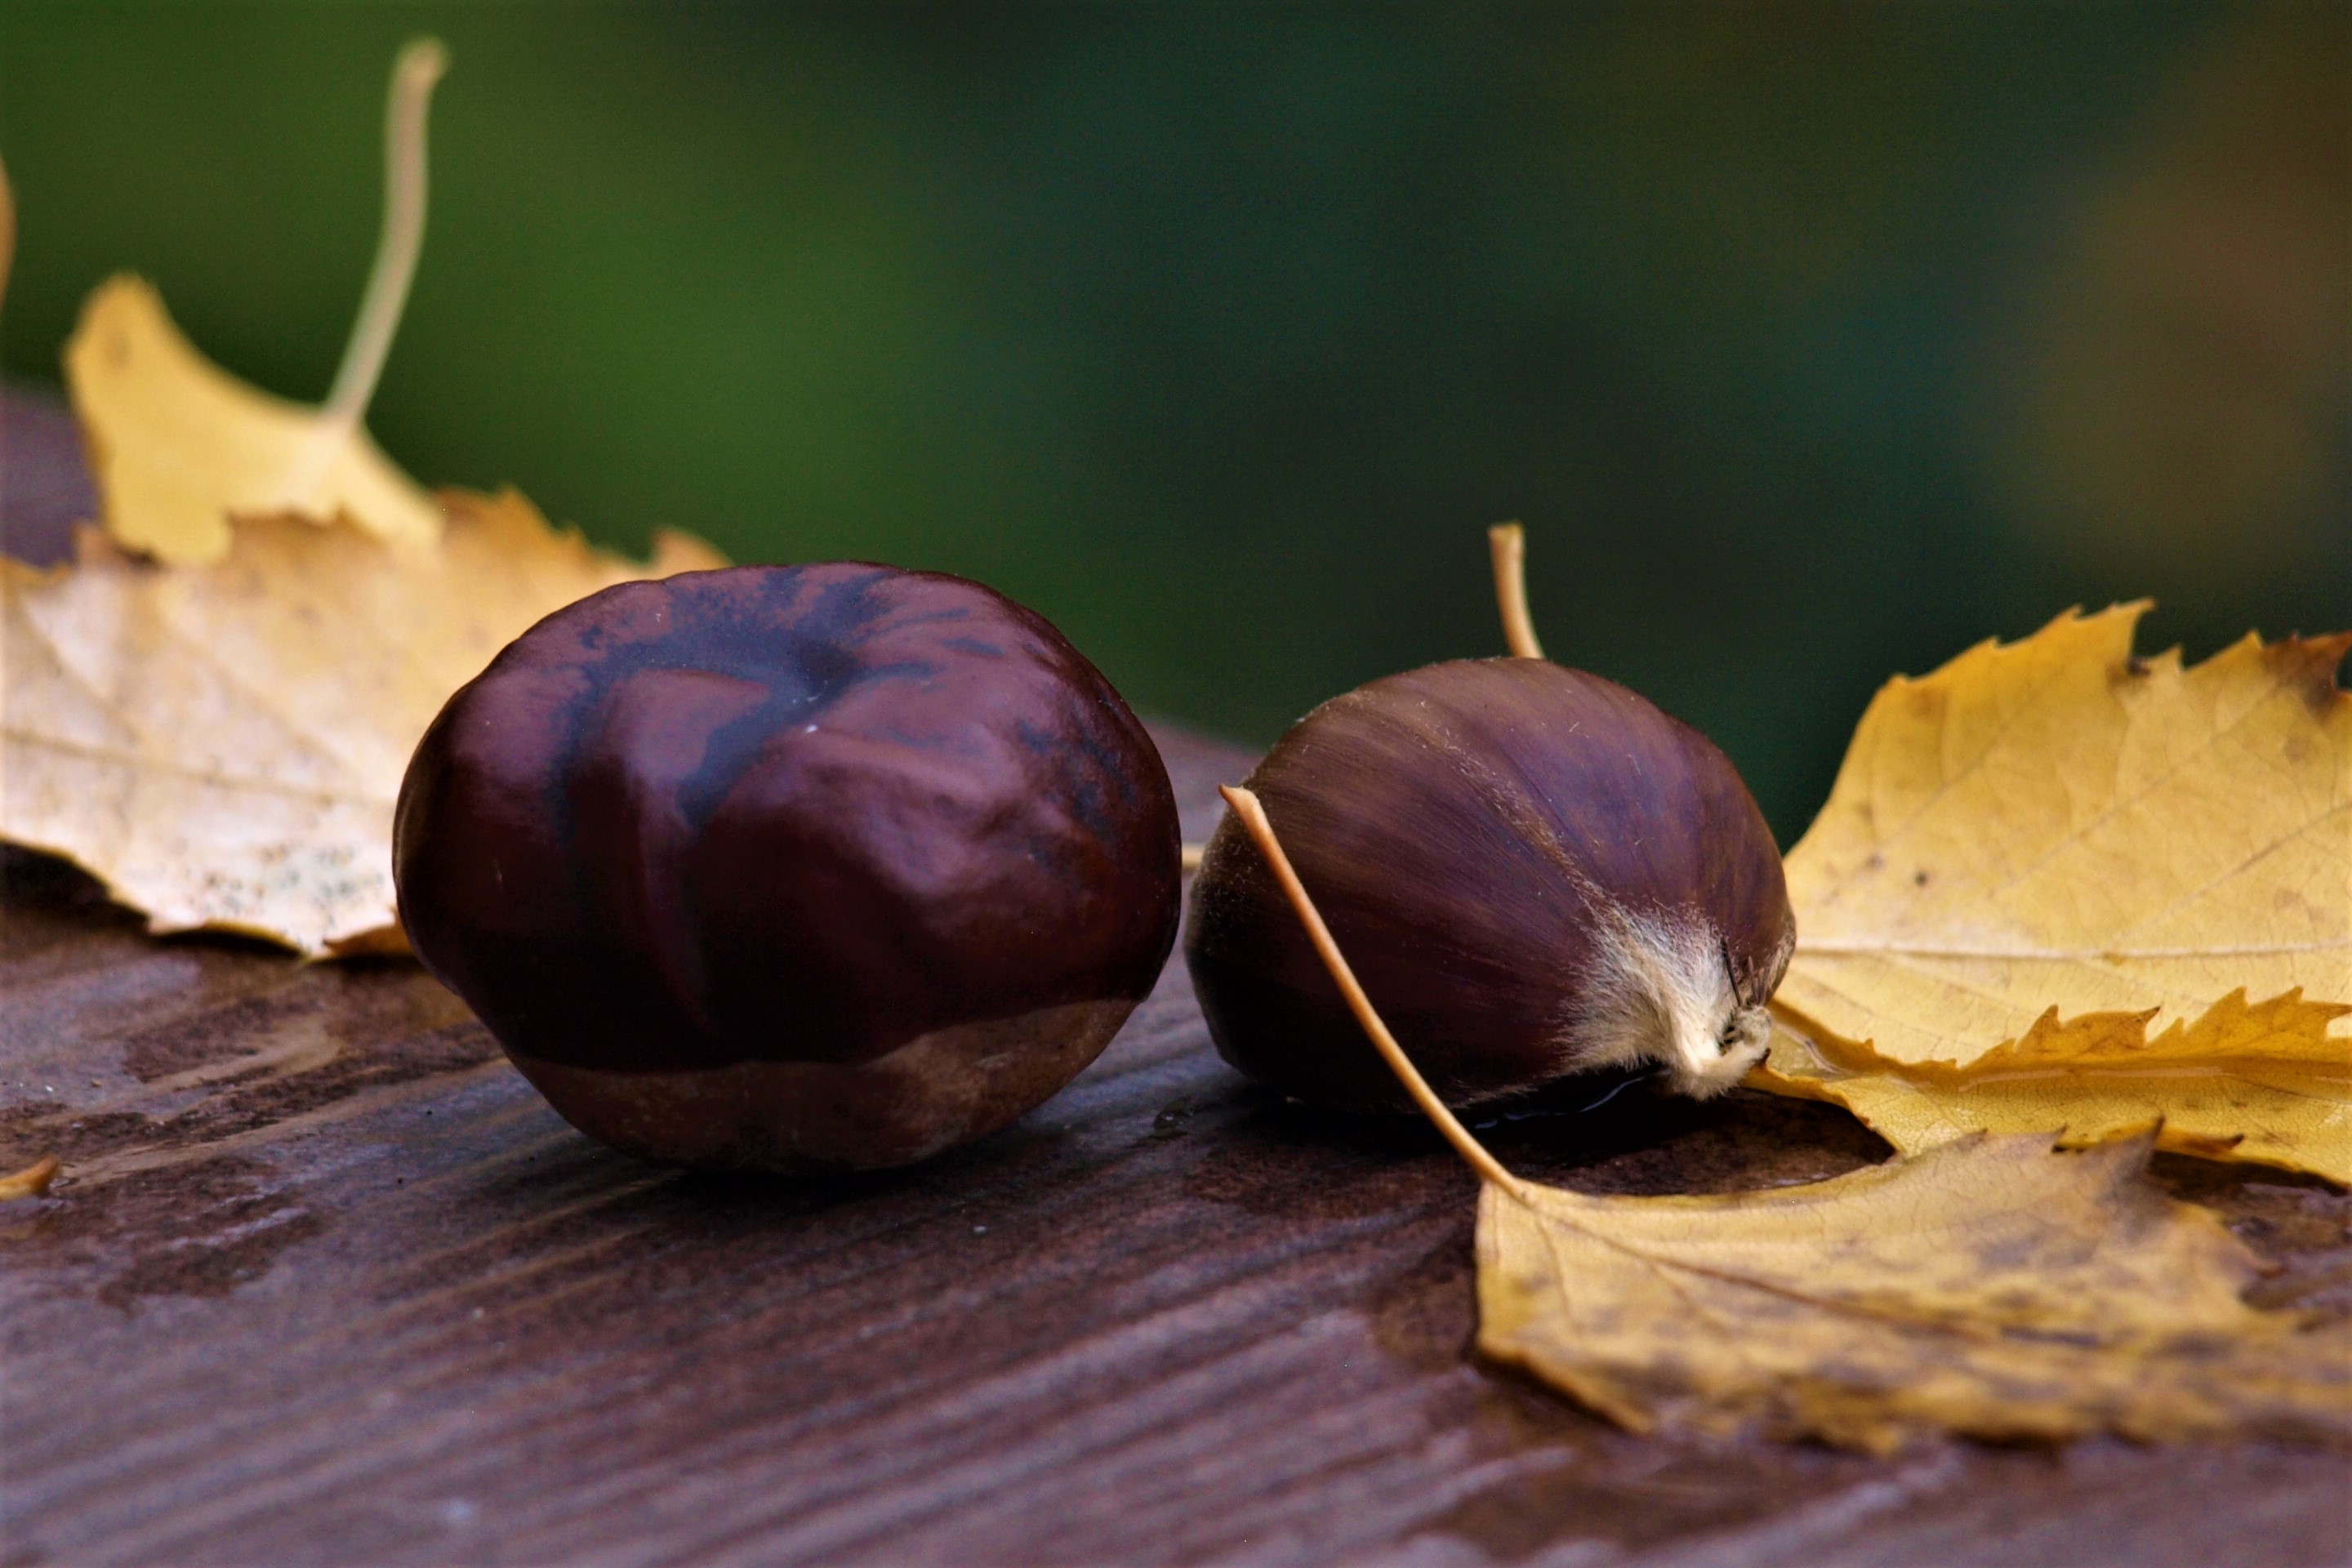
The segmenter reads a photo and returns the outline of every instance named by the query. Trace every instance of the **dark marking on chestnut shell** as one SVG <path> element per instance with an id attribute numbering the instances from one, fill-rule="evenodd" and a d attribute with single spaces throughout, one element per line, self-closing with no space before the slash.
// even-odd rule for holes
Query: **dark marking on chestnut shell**
<path id="1" fill-rule="evenodd" d="M 1376 681 L 1322 705 L 1286 733 L 1247 780 L 1365 990 L 1423 1073 L 1450 1104 L 1465 1105 L 1531 1089 L 1583 1066 L 1561 1042 L 1597 958 L 1588 889 L 1605 889 L 1637 914 L 1702 913 L 1717 927 L 1747 1000 L 1758 1003 L 1776 986 L 1795 935 L 1780 857 L 1761 814 L 1731 763 L 1705 737 L 1612 681 L 1537 659 L 1448 662 Z M 1363 1035 L 1240 823 L 1228 817 L 1210 840 L 1193 891 L 1187 962 L 1218 1050 L 1244 1074 L 1309 1103 L 1351 1110 L 1410 1110 L 1409 1100 Z"/>
<path id="2" fill-rule="evenodd" d="M 1150 991 L 1172 945 L 1179 912 L 1179 830 L 1172 792 L 1151 740 L 1108 681 L 1043 618 L 973 582 L 861 563 L 728 569 L 615 586 L 542 619 L 449 700 L 417 748 L 397 805 L 394 865 L 404 926 L 427 968 L 467 1000 L 520 1064 L 603 1074 L 684 1074 L 759 1064 L 872 1064 L 919 1038 L 1021 1017 L 1101 1019 L 1100 1003 L 1134 1004 Z M 1057 1068 L 1049 1085 L 1002 1068 L 999 1038 L 988 1069 L 1025 1096 L 996 1125 L 1056 1089 L 1085 1060 Z"/>

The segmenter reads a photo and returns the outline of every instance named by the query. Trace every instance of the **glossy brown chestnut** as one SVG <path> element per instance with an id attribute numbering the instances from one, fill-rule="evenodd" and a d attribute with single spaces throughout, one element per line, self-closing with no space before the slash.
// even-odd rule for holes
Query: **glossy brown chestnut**
<path id="1" fill-rule="evenodd" d="M 1151 740 L 1108 681 L 1045 620 L 982 585 L 950 576 L 855 563 L 714 571 L 613 587 L 541 620 L 448 701 L 413 756 L 396 808 L 394 868 L 403 923 L 420 959 L 477 1011 L 520 1069 L 575 1127 L 632 1153 L 699 1167 L 791 1170 L 901 1165 L 998 1129 L 1046 1098 L 1092 1060 L 1154 983 L 1173 942 L 1179 912 L 1179 831 L 1171 788 Z"/>
<path id="2" fill-rule="evenodd" d="M 1613 682 L 1531 658 L 1444 663 L 1376 681 L 1320 706 L 1283 736 L 1247 781 L 1369 996 L 1425 1077 L 1449 1103 L 1464 1107 L 1526 1091 L 1573 1072 L 1655 1063 L 1674 1089 L 1701 1097 L 1734 1084 L 1761 1054 L 1769 1026 L 1764 1008 L 1795 944 L 1780 855 L 1760 813 L 1730 762 L 1702 735 Z M 1409 1100 L 1365 1037 L 1241 824 L 1229 816 L 1210 839 L 1193 890 L 1187 962 L 1218 1050 L 1241 1071 L 1302 1101 L 1347 1110 L 1410 1110 Z"/>

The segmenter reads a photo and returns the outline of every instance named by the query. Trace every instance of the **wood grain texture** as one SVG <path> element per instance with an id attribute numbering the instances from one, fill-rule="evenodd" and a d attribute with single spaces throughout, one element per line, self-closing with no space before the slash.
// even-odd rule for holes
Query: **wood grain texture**
<path id="1" fill-rule="evenodd" d="M 5 1314 L 0 1564 L 593 1564 L 1349 1563 L 1454 1564 L 2342 1563 L 2352 1557 L 2346 1456 L 2262 1447 L 2147 1450 L 2098 1442 L 2052 1453 L 1955 1446 L 1886 1462 L 1766 1443 L 1713 1446 L 1632 1438 L 1470 1359 L 1473 1178 L 1418 1124 L 1311 1116 L 1242 1082 L 1212 1051 L 1179 963 L 1097 1064 L 1007 1132 L 903 1173 L 813 1182 L 704 1178 L 634 1163 L 570 1131 L 515 1073 L 461 1005 L 411 964 L 307 966 L 236 942 L 152 940 L 58 862 L 11 855 L 0 911 L 0 1170 L 58 1151 L 67 1168 L 47 1197 L 0 1204 L 0 1305 Z M 1883 1156 L 1884 1145 L 1837 1110 L 1743 1094 L 1705 1107 L 1625 1096 L 1592 1116 L 1561 1106 L 1486 1128 L 1498 1153 L 1526 1174 L 1598 1193 L 1710 1190 L 1816 1179 Z M 2259 1289 L 2265 1303 L 2352 1311 L 2352 1205 L 2318 1182 L 2160 1160 L 2174 1189 L 2216 1205 L 2281 1270 Z M 1244 754 L 1160 730 L 1193 838 Z"/>

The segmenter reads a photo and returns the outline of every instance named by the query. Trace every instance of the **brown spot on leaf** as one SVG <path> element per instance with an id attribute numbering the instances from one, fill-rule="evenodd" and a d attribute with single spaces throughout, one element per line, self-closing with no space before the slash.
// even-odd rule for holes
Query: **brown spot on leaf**
<path id="1" fill-rule="evenodd" d="M 2352 647 L 2352 632 L 2315 637 L 2287 637 L 2267 649 L 2282 684 L 2299 694 L 2315 717 L 2324 720 L 2348 699 L 2336 676 Z"/>

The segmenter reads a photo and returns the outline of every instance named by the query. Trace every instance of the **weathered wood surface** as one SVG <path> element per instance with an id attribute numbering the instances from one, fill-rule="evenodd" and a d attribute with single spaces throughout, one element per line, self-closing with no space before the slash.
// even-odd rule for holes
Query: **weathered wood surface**
<path id="1" fill-rule="evenodd" d="M 407 963 L 310 967 L 230 941 L 155 941 L 58 862 L 11 856 L 0 932 L 0 1168 L 58 1151 L 67 1169 L 47 1197 L 0 1205 L 5 1488 L 0 1564 L 1319 1563 L 1616 1564 L 2342 1563 L 2352 1560 L 2352 1473 L 2343 1454 L 2260 1447 L 2146 1450 L 2099 1441 L 2053 1452 L 1955 1446 L 1885 1461 L 1767 1443 L 1708 1445 L 1631 1437 L 1470 1358 L 1472 1177 L 1423 1129 L 1317 1118 L 1246 1086 L 1213 1056 L 1179 963 L 1097 1066 L 1010 1131 L 908 1173 L 813 1183 L 702 1178 L 633 1163 L 573 1134 L 511 1070 L 460 1004 Z M 1601 1113 L 1530 1116 L 1487 1130 L 1499 1153 L 1527 1173 L 1596 1192 L 1710 1190 L 1819 1178 L 1883 1155 L 1883 1146 L 1838 1110 L 1742 1094 L 1706 1108 L 1624 1097 Z M 2267 1302 L 2352 1310 L 2352 1205 L 2317 1182 L 2164 1161 L 2164 1179 L 2221 1208 L 2282 1270 L 2261 1289 Z M 1163 731 L 1193 835 L 1243 754 Z"/>

